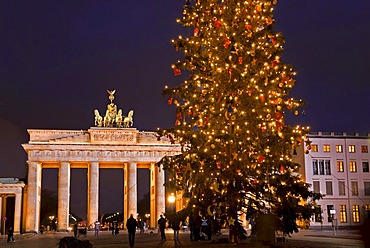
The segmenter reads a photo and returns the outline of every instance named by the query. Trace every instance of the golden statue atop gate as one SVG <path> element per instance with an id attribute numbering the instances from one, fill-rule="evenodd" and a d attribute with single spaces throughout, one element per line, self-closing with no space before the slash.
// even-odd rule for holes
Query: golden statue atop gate
<path id="1" fill-rule="evenodd" d="M 100 127 L 107 127 L 114 128 L 112 127 L 121 128 L 123 127 L 128 128 L 133 126 L 133 115 L 134 111 L 132 110 L 129 111 L 127 116 L 123 116 L 122 113 L 122 108 L 117 111 L 117 107 L 116 105 L 113 101 L 116 90 L 107 90 L 107 91 L 109 95 L 110 104 L 107 105 L 105 116 L 103 117 L 100 115 L 98 109 L 94 109 L 95 119 L 95 126 Z"/>

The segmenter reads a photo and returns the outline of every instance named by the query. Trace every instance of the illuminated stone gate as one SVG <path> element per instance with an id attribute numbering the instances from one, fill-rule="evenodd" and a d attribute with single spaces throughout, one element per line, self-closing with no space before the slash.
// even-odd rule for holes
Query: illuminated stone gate
<path id="1" fill-rule="evenodd" d="M 40 219 L 42 169 L 58 168 L 58 230 L 66 230 L 69 225 L 70 195 L 70 173 L 73 168 L 87 168 L 88 194 L 87 213 L 88 223 L 91 224 L 99 218 L 99 168 L 118 168 L 122 170 L 124 181 L 124 220 L 128 218 L 130 214 L 137 214 L 137 168 L 146 168 L 150 170 L 150 202 L 151 226 L 156 226 L 156 221 L 161 213 L 165 212 L 165 206 L 164 171 L 154 165 L 164 156 L 178 154 L 180 150 L 178 146 L 172 145 L 165 139 L 157 140 L 156 133 L 152 132 L 140 132 L 134 128 L 116 128 L 94 127 L 86 131 L 60 130 L 28 130 L 30 138 L 29 142 L 23 146 L 28 155 L 28 184 L 26 188 L 25 221 L 24 226 L 25 232 L 38 232 Z"/>

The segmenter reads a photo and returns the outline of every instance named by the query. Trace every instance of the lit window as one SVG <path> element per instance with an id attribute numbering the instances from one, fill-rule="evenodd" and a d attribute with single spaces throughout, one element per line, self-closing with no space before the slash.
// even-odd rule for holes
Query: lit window
<path id="1" fill-rule="evenodd" d="M 341 145 L 336 145 L 336 152 L 338 153 L 342 153 L 343 151 L 343 146 Z"/>
<path id="2" fill-rule="evenodd" d="M 345 223 L 347 222 L 346 209 L 346 205 L 340 205 L 340 221 L 341 223 Z"/>
<path id="3" fill-rule="evenodd" d="M 322 212 L 321 207 L 320 205 L 316 206 L 314 208 L 314 221 L 317 222 L 321 222 L 322 220 L 322 215 L 321 217 Z"/>
<path id="4" fill-rule="evenodd" d="M 340 172 L 344 172 L 344 165 L 343 161 L 337 161 L 337 171 Z"/>
<path id="5" fill-rule="evenodd" d="M 323 152 L 330 152 L 330 145 L 324 145 L 323 148 Z"/>
<path id="6" fill-rule="evenodd" d="M 368 205 L 365 205 L 365 216 L 366 218 L 370 218 L 370 204 L 366 204 Z"/>
<path id="7" fill-rule="evenodd" d="M 345 182 L 343 180 L 339 180 L 338 183 L 339 194 L 340 196 L 344 196 L 345 194 Z"/>
<path id="8" fill-rule="evenodd" d="M 325 174 L 327 175 L 331 175 L 331 173 L 330 160 L 325 160 Z"/>
<path id="9" fill-rule="evenodd" d="M 369 162 L 362 162 L 363 172 L 369 172 Z"/>
<path id="10" fill-rule="evenodd" d="M 353 218 L 353 222 L 355 223 L 359 223 L 360 221 L 359 206 L 360 205 L 354 205 L 352 206 Z"/>
<path id="11" fill-rule="evenodd" d="M 368 146 L 366 145 L 362 145 L 361 148 L 361 152 L 364 153 L 368 153 Z"/>
<path id="12" fill-rule="evenodd" d="M 333 195 L 333 192 L 332 181 L 326 181 L 326 195 Z"/>
<path id="13" fill-rule="evenodd" d="M 349 145 L 348 150 L 349 153 L 355 153 L 355 145 Z"/>
<path id="14" fill-rule="evenodd" d="M 313 175 L 318 175 L 318 163 L 316 159 L 315 158 L 312 162 L 313 168 Z"/>
<path id="15" fill-rule="evenodd" d="M 365 196 L 370 196 L 370 182 L 364 182 L 364 192 Z"/>
<path id="16" fill-rule="evenodd" d="M 334 214 L 330 212 L 332 211 L 330 210 L 334 210 L 334 206 L 332 205 L 327 205 L 327 212 L 328 218 L 328 222 L 332 222 L 334 217 Z"/>
<path id="17" fill-rule="evenodd" d="M 356 181 L 352 181 L 351 184 L 351 188 L 352 194 L 353 196 L 357 196 L 358 194 L 358 182 Z"/>
<path id="18" fill-rule="evenodd" d="M 357 172 L 357 168 L 356 161 L 350 161 L 350 172 Z"/>
<path id="19" fill-rule="evenodd" d="M 311 151 L 314 152 L 318 152 L 318 145 L 311 145 Z"/>

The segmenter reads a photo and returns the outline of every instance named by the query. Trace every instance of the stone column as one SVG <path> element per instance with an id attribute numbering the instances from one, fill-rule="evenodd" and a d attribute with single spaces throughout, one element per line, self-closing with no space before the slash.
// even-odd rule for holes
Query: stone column
<path id="1" fill-rule="evenodd" d="M 69 221 L 70 199 L 70 163 L 66 162 L 61 162 L 59 167 L 58 176 L 58 230 L 61 231 L 67 231 L 67 229 L 69 225 Z"/>
<path id="2" fill-rule="evenodd" d="M 137 163 L 135 162 L 130 162 L 126 164 L 125 163 L 124 180 L 124 218 L 125 222 L 129 217 L 132 213 L 136 219 L 137 209 Z"/>
<path id="3" fill-rule="evenodd" d="M 2 208 L 2 202 L 3 196 L 0 196 L 0 235 L 4 234 L 3 233 L 3 228 L 2 230 L 3 226 L 3 222 L 2 219 L 3 221 Z"/>
<path id="4" fill-rule="evenodd" d="M 88 221 L 88 225 L 93 224 L 99 217 L 99 162 L 92 162 L 89 164 L 88 171 Z"/>
<path id="5" fill-rule="evenodd" d="M 159 168 L 160 167 L 155 166 L 156 168 L 156 176 L 155 180 L 156 188 L 156 200 L 157 198 L 156 207 L 156 211 L 157 209 L 156 215 L 158 219 L 160 215 L 161 214 L 165 212 L 166 199 L 165 192 L 165 185 L 164 187 L 165 179 L 165 174 L 164 170 Z"/>
<path id="6" fill-rule="evenodd" d="M 16 233 L 20 233 L 21 216 L 22 206 L 21 208 L 22 202 L 22 193 L 20 192 L 15 194 L 15 201 L 14 218 L 14 232 Z"/>
<path id="7" fill-rule="evenodd" d="M 28 186 L 27 209 L 27 213 L 25 217 L 26 219 L 26 224 L 25 228 L 26 232 L 38 232 L 39 230 L 40 215 L 41 195 L 41 181 L 42 171 L 41 164 L 37 162 L 32 162 L 28 161 Z"/>
<path id="8" fill-rule="evenodd" d="M 157 220 L 158 220 L 160 215 L 164 213 L 165 213 L 165 188 L 163 185 L 165 180 L 164 179 L 164 171 L 159 169 L 153 162 L 150 167 L 150 212 L 151 226 L 156 228 L 157 224 Z"/>

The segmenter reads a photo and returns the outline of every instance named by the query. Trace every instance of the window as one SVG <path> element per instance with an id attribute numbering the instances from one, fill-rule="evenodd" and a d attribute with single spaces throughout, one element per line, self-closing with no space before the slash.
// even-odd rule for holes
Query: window
<path id="1" fill-rule="evenodd" d="M 311 151 L 314 152 L 318 152 L 318 145 L 311 145 Z"/>
<path id="2" fill-rule="evenodd" d="M 362 162 L 363 173 L 364 172 L 369 172 L 369 162 Z"/>
<path id="3" fill-rule="evenodd" d="M 340 196 L 344 196 L 345 194 L 345 182 L 343 180 L 339 180 L 338 183 L 339 194 Z"/>
<path id="4" fill-rule="evenodd" d="M 368 146 L 366 145 L 362 145 L 361 148 L 361 152 L 364 153 L 368 153 Z"/>
<path id="5" fill-rule="evenodd" d="M 340 172 L 344 172 L 344 165 L 343 161 L 337 161 L 337 171 Z"/>
<path id="6" fill-rule="evenodd" d="M 368 204 L 364 206 L 365 208 L 365 218 L 369 218 L 370 216 L 370 204 Z"/>
<path id="7" fill-rule="evenodd" d="M 341 145 L 336 145 L 336 152 L 338 153 L 342 153 L 343 151 L 343 146 Z"/>
<path id="8" fill-rule="evenodd" d="M 370 182 L 364 182 L 364 195 L 366 196 L 370 196 Z"/>
<path id="9" fill-rule="evenodd" d="M 318 175 L 318 164 L 316 159 L 315 158 L 312 162 L 313 168 L 313 175 Z"/>
<path id="10" fill-rule="evenodd" d="M 351 153 L 355 153 L 355 145 L 349 145 L 348 148 L 348 152 Z"/>
<path id="11" fill-rule="evenodd" d="M 316 193 L 320 193 L 320 182 L 318 181 L 313 181 L 313 191 Z"/>
<path id="12" fill-rule="evenodd" d="M 324 170 L 324 160 L 319 160 L 319 174 L 321 175 L 325 175 Z"/>
<path id="13" fill-rule="evenodd" d="M 314 222 L 321 222 L 322 220 L 321 210 L 321 206 L 319 205 L 317 206 L 315 206 L 314 211 Z"/>
<path id="14" fill-rule="evenodd" d="M 327 212 L 328 218 L 328 222 L 332 222 L 334 215 L 335 214 L 330 213 L 332 209 L 333 210 L 334 210 L 334 206 L 332 205 L 327 205 Z"/>
<path id="15" fill-rule="evenodd" d="M 332 196 L 333 194 L 333 192 L 332 181 L 326 181 L 326 195 Z"/>
<path id="16" fill-rule="evenodd" d="M 345 223 L 347 222 L 346 213 L 346 205 L 340 205 L 340 221 L 341 223 Z"/>
<path id="17" fill-rule="evenodd" d="M 359 205 L 354 205 L 352 206 L 353 222 L 355 223 L 359 223 L 360 221 Z"/>
<path id="18" fill-rule="evenodd" d="M 350 161 L 350 172 L 357 172 L 357 168 L 356 161 Z"/>
<path id="19" fill-rule="evenodd" d="M 330 152 L 330 145 L 327 145 L 327 144 L 323 146 L 323 152 Z"/>
<path id="20" fill-rule="evenodd" d="M 331 175 L 331 173 L 330 160 L 325 160 L 325 174 L 327 175 Z"/>
<path id="21" fill-rule="evenodd" d="M 351 187 L 352 195 L 354 196 L 358 196 L 358 182 L 356 181 L 352 181 L 351 183 Z"/>

